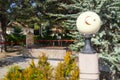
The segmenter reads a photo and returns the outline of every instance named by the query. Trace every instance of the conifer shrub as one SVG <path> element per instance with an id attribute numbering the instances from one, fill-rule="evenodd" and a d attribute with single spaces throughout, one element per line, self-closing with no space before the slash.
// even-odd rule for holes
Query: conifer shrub
<path id="1" fill-rule="evenodd" d="M 43 53 L 43 55 L 39 57 L 39 60 L 37 65 L 35 65 L 34 60 L 32 60 L 28 68 L 22 69 L 18 66 L 12 66 L 7 73 L 3 79 L 4 80 L 80 80 L 78 79 L 79 77 L 79 69 L 76 64 L 75 60 L 70 55 L 71 53 L 70 52 L 66 52 L 66 54 L 64 58 L 64 61 L 59 63 L 58 64 L 54 69 L 47 60 L 48 60 L 48 56 L 47 58 Z"/>
<path id="2" fill-rule="evenodd" d="M 79 68 L 78 68 L 74 59 L 75 58 L 73 58 L 70 56 L 71 52 L 67 51 L 65 57 L 64 58 L 64 62 L 60 62 L 56 68 L 55 73 L 55 80 L 80 80 L 78 79 L 79 77 Z"/>

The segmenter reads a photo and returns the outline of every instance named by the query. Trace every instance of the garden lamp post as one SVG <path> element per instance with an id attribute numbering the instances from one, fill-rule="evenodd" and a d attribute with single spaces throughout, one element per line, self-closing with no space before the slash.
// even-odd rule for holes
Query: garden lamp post
<path id="1" fill-rule="evenodd" d="M 92 35 L 98 32 L 100 28 L 101 24 L 101 22 L 100 18 L 95 12 L 87 11 L 88 12 L 84 12 L 79 15 L 76 22 L 76 27 L 77 25 L 78 30 L 85 38 L 85 44 L 82 50 L 79 55 L 79 60 L 80 76 L 80 80 L 99 80 L 99 75 L 98 60 L 98 55 L 95 50 L 91 47 L 91 39 Z"/>

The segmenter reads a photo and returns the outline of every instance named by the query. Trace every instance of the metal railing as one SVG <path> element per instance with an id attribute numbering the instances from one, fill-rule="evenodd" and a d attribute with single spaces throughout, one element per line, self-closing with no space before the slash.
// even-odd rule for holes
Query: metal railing
<path id="1" fill-rule="evenodd" d="M 34 40 L 34 44 L 36 45 L 45 46 L 66 46 L 75 42 L 77 40 Z M 26 41 L 27 40 L 22 40 L 24 41 L 18 41 L 12 42 L 14 41 L 6 42 L 0 42 L 0 45 L 4 44 L 11 45 L 17 45 L 15 44 L 21 45 L 19 44 L 24 43 L 25 45 Z"/>

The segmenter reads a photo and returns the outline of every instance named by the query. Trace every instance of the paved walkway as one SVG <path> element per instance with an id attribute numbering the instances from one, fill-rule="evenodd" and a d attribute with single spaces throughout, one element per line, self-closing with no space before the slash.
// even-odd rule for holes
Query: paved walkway
<path id="1" fill-rule="evenodd" d="M 66 49 L 63 47 L 59 48 L 61 47 L 57 48 L 59 47 L 51 47 L 53 48 L 49 47 L 46 47 L 42 48 L 37 48 L 33 49 L 35 48 L 31 49 L 24 49 L 23 52 L 20 52 L 24 55 L 22 56 L 29 57 L 36 57 L 36 58 L 42 55 L 43 54 L 44 54 L 50 58 L 63 59 L 64 59 L 64 57 L 66 53 Z"/>
<path id="2" fill-rule="evenodd" d="M 66 52 L 66 50 L 64 49 L 56 49 L 58 48 L 54 49 L 46 48 L 42 48 L 40 49 L 32 49 L 28 50 L 32 56 L 32 57 L 26 55 L 28 54 L 14 56 L 12 57 L 7 57 L 0 60 L 0 78 L 3 78 L 4 76 L 7 72 L 9 68 L 13 65 L 17 65 L 21 67 L 21 68 L 25 68 L 28 67 L 33 57 L 35 64 L 39 63 L 38 62 L 38 58 L 37 57 L 43 53 L 47 56 L 48 56 L 48 61 L 51 65 L 52 66 L 54 67 L 57 66 L 58 63 L 62 61 L 63 61 L 64 56 Z M 29 57 L 30 58 L 25 58 L 25 57 Z M 2 64 L 3 62 L 4 64 L 5 65 Z"/>
<path id="3" fill-rule="evenodd" d="M 21 66 L 19 67 L 24 68 L 29 67 L 29 65 L 32 59 L 30 58 L 24 58 L 20 56 L 16 58 L 18 59 L 17 60 L 15 59 L 11 59 L 11 62 L 14 61 L 16 62 L 9 64 L 11 65 L 5 66 L 0 67 L 0 78 L 3 78 L 5 74 L 6 74 L 8 70 L 11 66 L 16 65 Z M 64 61 L 61 59 L 62 60 L 58 59 L 59 60 L 53 59 L 48 59 L 48 61 L 51 65 L 52 66 L 54 67 L 58 65 L 57 64 L 61 61 Z M 34 59 L 35 64 L 37 65 L 38 61 L 38 59 Z"/>

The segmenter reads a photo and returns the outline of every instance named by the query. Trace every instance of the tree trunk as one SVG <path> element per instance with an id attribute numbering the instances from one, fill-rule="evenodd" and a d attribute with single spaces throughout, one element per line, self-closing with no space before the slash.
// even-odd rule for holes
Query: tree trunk
<path id="1" fill-rule="evenodd" d="M 6 14 L 2 14 L 1 12 L 0 16 L 0 20 L 1 24 L 2 35 L 1 33 L 3 39 L 2 40 L 2 53 L 3 51 L 6 52 L 7 51 L 6 40 L 6 32 L 7 20 L 7 15 Z M 2 10 L 2 9 L 1 8 L 1 10 Z"/>

